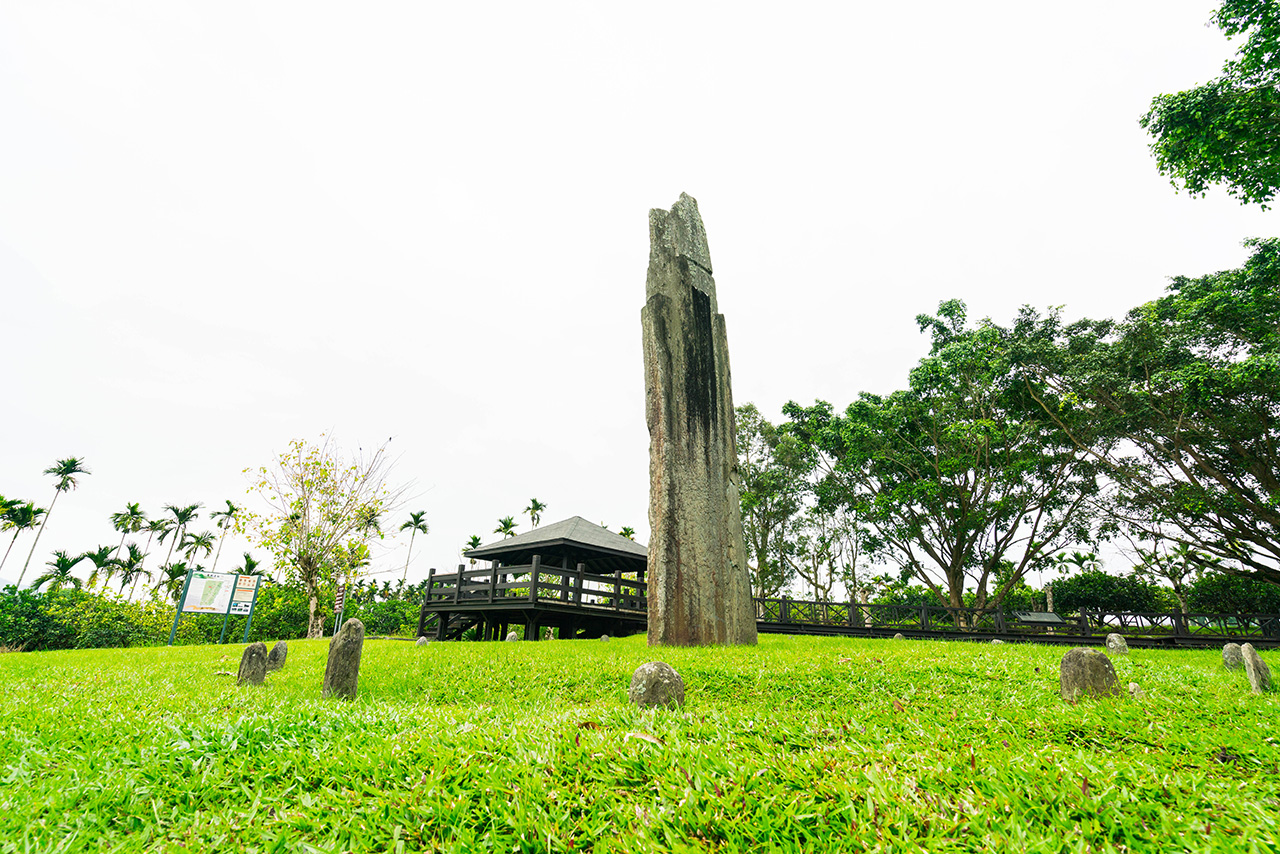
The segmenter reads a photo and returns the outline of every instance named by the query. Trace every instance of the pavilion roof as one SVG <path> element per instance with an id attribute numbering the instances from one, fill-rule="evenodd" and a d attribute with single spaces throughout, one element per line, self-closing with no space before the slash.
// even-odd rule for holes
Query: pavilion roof
<path id="1" fill-rule="evenodd" d="M 494 542 L 466 552 L 464 556 L 474 559 L 497 560 L 513 565 L 527 562 L 535 554 L 552 555 L 566 550 L 576 554 L 587 553 L 604 558 L 624 558 L 627 563 L 646 561 L 648 551 L 645 546 L 577 516 L 568 519 L 536 528 L 528 532 Z"/>

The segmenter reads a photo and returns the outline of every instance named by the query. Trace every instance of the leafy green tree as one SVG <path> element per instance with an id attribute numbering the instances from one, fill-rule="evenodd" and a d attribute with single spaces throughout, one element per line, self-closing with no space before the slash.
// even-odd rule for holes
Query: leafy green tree
<path id="1" fill-rule="evenodd" d="M 1280 62 L 1280 6 L 1273 0 L 1225 0 L 1212 18 L 1227 37 L 1246 36 L 1236 56 L 1225 64 L 1221 77 L 1187 91 L 1157 96 L 1139 123 L 1155 138 L 1151 145 L 1159 171 L 1193 195 L 1203 195 L 1210 184 L 1225 184 L 1229 193 L 1245 203 L 1258 203 L 1265 209 L 1280 186 Z"/>
<path id="2" fill-rule="evenodd" d="M 112 560 L 121 575 L 120 592 L 123 593 L 126 586 L 135 585 L 141 577 L 151 578 L 151 573 L 142 566 L 145 559 L 145 553 L 134 543 L 128 543 L 125 557 L 117 557 Z"/>
<path id="3" fill-rule="evenodd" d="M 172 517 L 170 526 L 159 532 L 161 545 L 167 535 L 173 534 L 170 544 L 170 548 L 165 560 L 165 564 L 170 564 L 174 549 L 183 543 L 187 526 L 198 518 L 198 509 L 202 506 L 198 503 L 185 506 L 165 505 L 164 509 L 170 513 Z"/>
<path id="4" fill-rule="evenodd" d="M 753 593 L 757 597 L 776 597 L 795 575 L 794 563 L 788 559 L 791 546 L 790 536 L 803 509 L 803 499 L 807 486 L 805 478 L 809 465 L 804 448 L 794 435 L 784 433 L 762 416 L 753 403 L 747 403 L 736 408 L 736 439 L 740 485 L 740 505 Z"/>
<path id="5" fill-rule="evenodd" d="M 870 556 L 905 567 L 946 605 L 961 607 L 967 578 L 975 580 L 977 608 L 997 607 L 1012 586 L 1066 542 L 1088 542 L 1092 536 L 1089 500 L 1097 493 L 1096 466 L 1059 425 L 1044 416 L 1014 379 L 1010 357 L 1015 348 L 1014 333 L 987 320 L 970 330 L 962 301 L 941 303 L 938 317 L 917 317 L 921 330 L 932 333 L 931 353 L 910 373 L 909 388 L 886 397 L 865 392 L 839 416 L 825 401 L 805 409 L 791 402 L 783 410 L 792 419 L 787 428 L 815 454 L 823 475 L 816 486 L 819 503 L 848 508 L 867 529 L 864 547 Z M 986 587 L 1006 559 L 1014 567 L 990 598 Z"/>
<path id="6" fill-rule="evenodd" d="M 115 571 L 116 567 L 113 561 L 113 552 L 117 550 L 109 545 L 102 545 L 98 549 L 83 552 L 75 561 L 89 560 L 94 567 L 90 574 L 88 581 L 88 587 L 95 588 L 100 574 L 105 574 L 104 586 L 109 583 Z"/>
<path id="7" fill-rule="evenodd" d="M 426 511 L 418 511 L 416 512 L 411 512 L 409 520 L 403 523 L 399 530 L 402 531 L 407 530 L 411 530 L 411 538 L 406 559 L 404 574 L 402 580 L 407 579 L 407 573 L 412 553 L 413 544 L 416 533 L 420 532 L 426 535 L 429 533 L 429 526 L 425 519 Z"/>
<path id="8" fill-rule="evenodd" d="M 92 473 L 85 467 L 83 458 L 71 457 L 58 460 L 42 473 L 56 477 L 55 495 L 39 526 L 30 552 L 16 585 L 20 587 L 41 535 L 50 517 L 59 495 L 65 492 L 75 489 L 78 485 L 78 476 Z"/>
<path id="9" fill-rule="evenodd" d="M 369 457 L 358 455 L 346 461 L 327 437 L 319 446 L 296 440 L 270 466 L 257 469 L 257 483 L 251 488 L 263 498 L 271 510 L 266 514 L 246 513 L 251 538 L 275 556 L 277 567 L 306 590 L 308 602 L 308 637 L 322 637 L 324 614 L 320 607 L 320 586 L 334 584 L 345 563 L 339 557 L 340 550 L 350 554 L 353 542 L 359 544 L 372 535 L 368 520 L 397 511 L 403 488 L 390 485 L 390 461 L 385 444 Z"/>
<path id="10" fill-rule="evenodd" d="M 175 605 L 179 604 L 189 567 L 186 562 L 166 563 L 159 568 L 159 580 L 154 589 L 158 592 L 162 590 L 173 601 Z"/>
<path id="11" fill-rule="evenodd" d="M 1060 612 L 1075 612 L 1083 610 L 1111 613 L 1136 613 L 1157 611 L 1159 602 L 1158 587 L 1150 582 L 1136 576 L 1115 576 L 1100 570 L 1089 570 L 1055 582 L 1055 599 Z"/>
<path id="12" fill-rule="evenodd" d="M 504 538 L 515 536 L 516 523 L 513 516 L 502 517 L 498 521 L 498 527 L 494 529 L 494 533 L 502 534 Z"/>
<path id="13" fill-rule="evenodd" d="M 217 548 L 211 570 L 215 572 L 222 547 L 228 529 L 235 529 L 236 519 L 241 509 L 229 500 L 225 500 L 226 510 L 212 511 L 210 516 L 215 522 L 220 531 L 218 538 Z"/>
<path id="14" fill-rule="evenodd" d="M 38 589 L 48 583 L 50 592 L 59 590 L 63 587 L 69 585 L 77 589 L 81 589 L 82 583 L 72 572 L 75 565 L 80 561 L 82 556 L 71 557 L 64 550 L 56 550 L 54 554 L 54 559 L 48 562 L 46 572 L 36 578 L 33 582 L 33 588 Z"/>
<path id="15" fill-rule="evenodd" d="M 32 529 L 38 525 L 46 510 L 38 507 L 31 503 L 13 504 L 5 512 L 3 519 L 4 528 L 14 528 L 14 533 L 7 548 L 3 559 L 0 559 L 0 569 L 4 565 L 18 537 L 23 531 Z"/>
<path id="16" fill-rule="evenodd" d="M 1187 600 L 1190 611 L 1201 613 L 1226 614 L 1280 614 L 1280 586 L 1218 572 L 1205 572 L 1188 586 Z"/>
<path id="17" fill-rule="evenodd" d="M 625 526 L 620 529 L 619 534 L 626 538 L 634 541 L 636 533 L 635 529 L 629 526 Z"/>
<path id="18" fill-rule="evenodd" d="M 1043 317 L 1025 308 L 1018 322 L 1027 349 L 1018 357 L 1026 386 L 1048 416 L 1098 462 L 1115 488 L 1108 505 L 1112 522 L 1149 540 L 1158 537 L 1219 560 L 1223 570 L 1280 583 L 1280 333 L 1280 239 L 1248 241 L 1254 252 L 1244 267 L 1194 279 L 1175 277 L 1164 297 L 1132 310 L 1123 322 L 1083 320 L 1065 327 L 1055 312 Z"/>
<path id="19" fill-rule="evenodd" d="M 140 503 L 128 503 L 125 510 L 110 515 L 113 527 L 122 534 L 121 540 L 115 551 L 114 557 L 118 557 L 128 535 L 143 530 L 147 525 L 146 515 L 140 508 Z"/>
<path id="20" fill-rule="evenodd" d="M 207 558 L 214 550 L 214 538 L 213 533 L 208 531 L 196 534 L 189 534 L 185 536 L 181 546 L 183 554 L 189 564 L 194 564 L 197 559 L 199 552 L 203 552 Z"/>
<path id="21" fill-rule="evenodd" d="M 532 528 L 536 528 L 540 522 L 542 512 L 547 508 L 547 505 L 535 498 L 531 498 L 529 506 L 522 512 L 530 516 Z"/>

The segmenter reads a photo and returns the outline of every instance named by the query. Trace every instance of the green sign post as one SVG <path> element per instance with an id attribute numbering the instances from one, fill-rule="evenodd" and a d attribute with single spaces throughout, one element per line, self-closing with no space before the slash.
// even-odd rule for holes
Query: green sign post
<path id="1" fill-rule="evenodd" d="M 230 615 L 243 615 L 247 617 L 244 638 L 247 643 L 252 614 L 261 580 L 260 576 L 229 573 L 217 573 L 189 570 L 186 578 L 168 644 L 173 645 L 182 613 L 222 614 L 224 618 L 219 644 L 224 641 Z"/>

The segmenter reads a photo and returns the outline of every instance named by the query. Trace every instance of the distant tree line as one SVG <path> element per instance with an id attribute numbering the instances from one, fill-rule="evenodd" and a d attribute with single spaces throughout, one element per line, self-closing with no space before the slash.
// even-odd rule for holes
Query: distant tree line
<path id="1" fill-rule="evenodd" d="M 1063 321 L 1060 310 L 1023 309 L 1010 325 L 968 322 L 963 301 L 951 300 L 916 320 L 932 344 L 901 390 L 887 395 L 864 393 L 840 411 L 825 401 L 784 406 L 785 422 L 772 425 L 750 403 L 737 411 L 743 518 L 756 595 L 770 595 L 798 581 L 818 599 L 829 597 L 834 578 L 857 597 L 872 591 L 873 565 L 923 587 L 938 604 L 992 608 L 1003 604 L 1033 572 L 1062 569 L 1065 550 L 1094 550 L 1105 541 L 1129 556 L 1136 575 L 1167 587 L 1185 612 L 1191 584 L 1206 573 L 1280 585 L 1280 239 L 1246 241 L 1253 253 L 1242 268 L 1195 278 L 1175 277 L 1163 296 L 1132 309 L 1123 320 Z"/>

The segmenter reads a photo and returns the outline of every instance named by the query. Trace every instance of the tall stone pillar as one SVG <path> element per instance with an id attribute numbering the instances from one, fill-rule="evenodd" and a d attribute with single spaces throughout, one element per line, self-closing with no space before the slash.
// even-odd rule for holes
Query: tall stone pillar
<path id="1" fill-rule="evenodd" d="M 651 209 L 649 218 L 651 247 L 642 320 L 648 429 L 650 433 L 650 540 L 648 550 L 648 638 L 650 645 L 755 644 L 757 637 L 740 514 L 738 462 L 725 321 L 718 308 L 705 230 L 694 199 L 683 193 L 670 211 Z"/>

